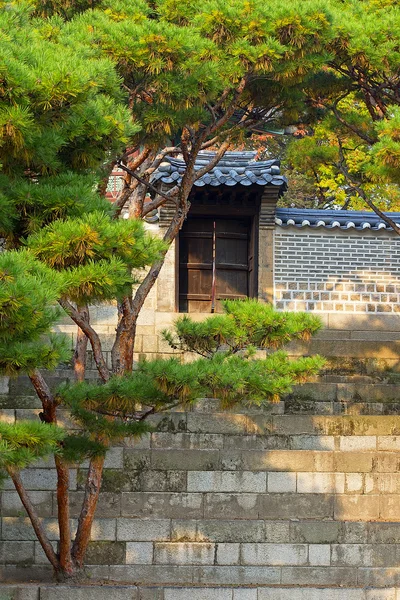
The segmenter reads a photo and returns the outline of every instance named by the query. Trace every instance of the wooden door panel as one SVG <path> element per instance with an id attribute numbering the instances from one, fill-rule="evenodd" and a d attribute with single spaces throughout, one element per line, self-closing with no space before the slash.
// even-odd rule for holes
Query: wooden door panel
<path id="1" fill-rule="evenodd" d="M 191 312 L 209 312 L 213 310 L 220 313 L 221 307 L 220 300 L 227 298 L 246 298 L 249 294 L 249 271 L 253 266 L 252 256 L 249 260 L 249 245 L 250 233 L 249 222 L 237 219 L 226 219 L 219 217 L 215 218 L 188 219 L 183 228 L 180 235 L 179 259 L 180 283 L 179 293 L 180 299 L 180 310 Z"/>

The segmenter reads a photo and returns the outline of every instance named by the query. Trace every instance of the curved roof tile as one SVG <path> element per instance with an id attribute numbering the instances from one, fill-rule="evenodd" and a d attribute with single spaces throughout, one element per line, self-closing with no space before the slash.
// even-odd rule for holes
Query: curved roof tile
<path id="1" fill-rule="evenodd" d="M 373 212 L 338 210 L 323 210 L 307 209 L 285 208 L 277 208 L 275 221 L 277 225 L 284 227 L 289 226 L 318 228 L 322 227 L 331 229 L 335 228 L 346 229 L 354 228 L 360 230 L 366 229 L 379 230 L 381 229 L 392 230 L 380 217 Z M 396 224 L 400 226 L 400 212 L 388 212 L 387 214 Z"/>
<path id="2" fill-rule="evenodd" d="M 254 161 L 256 152 L 227 152 L 224 156 L 212 170 L 194 182 L 194 186 L 201 187 L 205 185 L 217 186 L 221 185 L 232 186 L 239 184 L 245 186 L 256 184 L 262 186 L 271 185 L 280 187 L 282 192 L 287 188 L 287 179 L 280 174 L 280 161 L 275 159 L 264 161 Z M 160 181 L 167 184 L 180 183 L 186 167 L 184 160 L 180 158 L 166 157 L 152 176 L 151 182 Z M 195 166 L 195 170 L 199 170 L 208 164 L 216 153 L 203 151 L 199 153 Z"/>

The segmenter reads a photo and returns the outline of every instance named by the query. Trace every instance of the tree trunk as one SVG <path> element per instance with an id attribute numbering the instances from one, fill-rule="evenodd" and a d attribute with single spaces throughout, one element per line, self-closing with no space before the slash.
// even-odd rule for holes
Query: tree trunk
<path id="1" fill-rule="evenodd" d="M 78 527 L 75 539 L 72 548 L 72 556 L 76 568 L 82 569 L 87 548 L 90 538 L 92 525 L 99 496 L 101 484 L 104 463 L 105 457 L 95 457 L 90 462 L 86 483 L 84 500 L 78 522 Z"/>

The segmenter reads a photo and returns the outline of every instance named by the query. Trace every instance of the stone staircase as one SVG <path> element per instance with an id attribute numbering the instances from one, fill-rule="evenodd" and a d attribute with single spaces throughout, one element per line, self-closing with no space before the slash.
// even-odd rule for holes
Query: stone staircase
<path id="1" fill-rule="evenodd" d="M 261 408 L 241 407 L 222 412 L 217 401 L 203 399 L 190 411 L 154 416 L 155 431 L 135 445 L 129 443 L 113 449 L 108 455 L 103 486 L 88 559 L 92 579 L 127 586 L 129 598 L 144 600 L 292 600 L 395 600 L 400 594 L 400 514 L 400 417 L 395 414 L 400 403 L 400 388 L 388 377 L 326 375 L 317 381 L 298 388 L 280 403 Z M 7 484 L 1 499 L 0 581 L 50 580 L 51 574 L 11 485 Z M 57 543 L 54 494 L 54 469 L 43 463 L 27 471 L 24 477 L 52 540 Z M 38 411 L 22 380 L 0 398 L 4 419 L 26 418 Z M 71 514 L 75 520 L 85 477 L 85 466 L 71 470 Z"/>

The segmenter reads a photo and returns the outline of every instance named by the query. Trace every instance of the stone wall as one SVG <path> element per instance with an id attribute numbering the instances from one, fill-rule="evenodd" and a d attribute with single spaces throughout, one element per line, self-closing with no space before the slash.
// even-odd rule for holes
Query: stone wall
<path id="1" fill-rule="evenodd" d="M 275 304 L 278 309 L 300 311 L 354 313 L 400 313 L 400 248 L 397 234 L 386 232 L 371 232 L 354 230 L 344 231 L 333 229 L 290 228 L 284 229 L 278 227 L 275 232 L 275 257 L 274 261 L 275 277 Z"/>
<path id="2" fill-rule="evenodd" d="M 299 586 L 394 587 L 400 576 L 400 476 L 399 472 L 400 418 L 396 414 L 400 400 L 399 387 L 357 380 L 350 382 L 310 384 L 268 410 L 238 408 L 233 412 L 221 412 L 217 402 L 203 399 L 192 412 L 179 412 L 153 417 L 157 430 L 134 446 L 129 442 L 112 450 L 107 459 L 102 492 L 88 557 L 89 571 L 93 578 L 144 584 L 238 586 Z M 0 580 L 49 579 L 51 574 L 12 485 L 7 483 L 1 495 Z M 51 539 L 57 544 L 56 506 L 54 496 L 55 472 L 50 463 L 39 463 L 24 473 L 24 479 Z M 11 382 L 10 394 L 2 395 L 3 419 L 32 418 L 39 410 L 24 381 Z M 75 525 L 86 470 L 85 465 L 71 469 L 71 513 Z"/>

